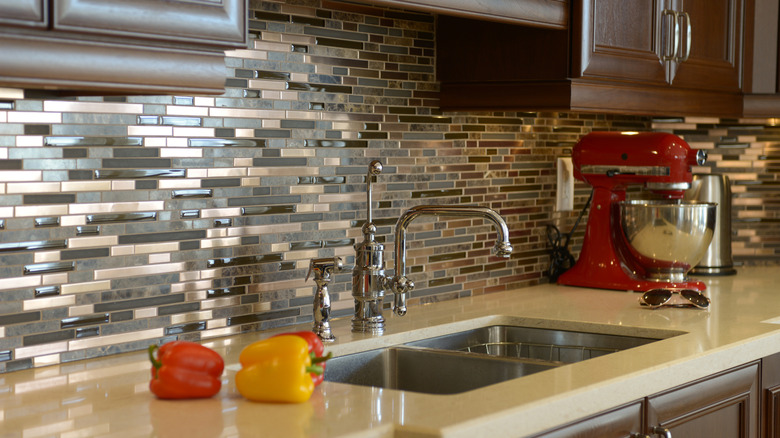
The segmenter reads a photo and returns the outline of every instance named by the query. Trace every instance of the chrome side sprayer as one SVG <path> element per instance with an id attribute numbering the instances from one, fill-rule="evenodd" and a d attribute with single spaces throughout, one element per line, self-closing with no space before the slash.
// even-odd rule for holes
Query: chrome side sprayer
<path id="1" fill-rule="evenodd" d="M 320 258 L 311 260 L 306 280 L 306 282 L 313 273 L 316 286 L 314 294 L 313 313 L 314 311 L 314 323 L 312 331 L 320 337 L 323 342 L 334 342 L 336 337 L 332 334 L 329 322 L 331 309 L 331 302 L 328 288 L 328 284 L 332 279 L 332 273 L 341 271 L 343 267 L 342 259 L 338 257 L 331 258 Z"/>

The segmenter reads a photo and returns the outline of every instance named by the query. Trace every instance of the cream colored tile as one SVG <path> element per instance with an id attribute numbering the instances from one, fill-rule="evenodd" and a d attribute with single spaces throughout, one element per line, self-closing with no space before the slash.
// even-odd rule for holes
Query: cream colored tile
<path id="1" fill-rule="evenodd" d="M 185 282 L 188 281 L 194 281 L 200 279 L 200 273 L 197 271 L 188 271 L 184 272 L 181 272 L 179 276 L 180 280 Z"/>
<path id="2" fill-rule="evenodd" d="M 235 306 L 240 304 L 240 297 L 224 297 L 220 298 L 201 301 L 201 309 L 205 310 L 224 307 Z"/>
<path id="3" fill-rule="evenodd" d="M 281 98 L 284 100 L 296 101 L 300 99 L 298 99 L 299 93 L 296 91 L 283 91 L 281 94 Z"/>
<path id="4" fill-rule="evenodd" d="M 228 177 L 247 176 L 247 168 L 215 168 L 213 169 L 208 169 L 208 177 Z"/>
<path id="5" fill-rule="evenodd" d="M 60 354 L 53 354 L 49 355 L 42 356 L 34 357 L 33 360 L 34 367 L 41 367 L 59 364 L 60 362 Z"/>
<path id="6" fill-rule="evenodd" d="M 236 208 L 229 208 L 207 209 L 201 209 L 201 218 L 215 218 L 232 217 L 241 216 L 241 208 L 240 207 Z"/>
<path id="7" fill-rule="evenodd" d="M 38 170 L 33 170 L 29 171 L 19 170 L 16 171 L 12 170 L 7 171 L 0 171 L 0 182 L 12 182 L 21 181 L 27 182 L 42 181 L 42 171 Z"/>
<path id="8" fill-rule="evenodd" d="M 111 181 L 111 191 L 126 191 L 135 190 L 135 182 L 127 180 L 119 180 L 115 181 Z"/>
<path id="9" fill-rule="evenodd" d="M 172 136 L 173 132 L 173 127 L 169 126 L 127 126 L 128 135 L 135 136 Z"/>
<path id="10" fill-rule="evenodd" d="M 268 58 L 267 52 L 245 49 L 241 49 L 237 50 L 230 50 L 225 52 L 226 56 L 236 58 L 255 59 L 264 60 Z"/>
<path id="11" fill-rule="evenodd" d="M 207 321 L 207 329 L 211 329 L 212 330 L 218 328 L 222 328 L 227 326 L 227 319 L 225 318 L 218 318 L 220 319 L 215 319 Z"/>
<path id="12" fill-rule="evenodd" d="M 194 100 L 194 105 L 197 106 L 204 106 L 211 107 L 215 106 L 215 98 L 211 97 L 195 97 Z"/>
<path id="13" fill-rule="evenodd" d="M 58 285 L 63 284 L 68 282 L 68 272 L 61 272 L 57 273 L 46 274 L 42 275 L 41 281 L 41 285 Z"/>
<path id="14" fill-rule="evenodd" d="M 263 99 L 272 100 L 281 100 L 281 96 L 282 92 L 278 90 L 267 90 L 263 89 L 265 90 L 261 90 L 261 96 Z"/>
<path id="15" fill-rule="evenodd" d="M 71 295 L 69 296 L 59 296 L 47 298 L 39 298 L 31 300 L 27 300 L 23 301 L 23 310 L 25 311 L 46 309 L 58 307 L 70 306 L 75 304 L 75 297 Z"/>
<path id="16" fill-rule="evenodd" d="M 271 110 L 249 109 L 221 108 L 211 108 L 209 111 L 209 115 L 213 117 L 232 117 L 245 118 L 268 119 L 281 119 L 285 117 L 285 112 L 281 110 Z"/>
<path id="17" fill-rule="evenodd" d="M 14 208 L 14 217 L 54 216 L 58 216 L 68 214 L 68 205 L 53 205 L 31 206 L 19 206 Z"/>
<path id="18" fill-rule="evenodd" d="M 157 309 L 158 308 L 154 307 L 152 308 L 148 308 L 136 309 L 134 312 L 134 319 L 138 319 L 149 318 L 157 316 Z"/>
<path id="19" fill-rule="evenodd" d="M 199 178 L 206 178 L 208 175 L 208 169 L 188 169 L 187 172 L 187 177 L 188 179 Z"/>
<path id="20" fill-rule="evenodd" d="M 153 254 L 149 255 L 148 259 L 150 264 L 165 263 L 170 262 L 171 260 L 171 254 L 169 253 L 164 253 L 160 254 Z"/>
<path id="21" fill-rule="evenodd" d="M 176 283 L 171 285 L 171 292 L 175 293 L 179 293 L 183 292 L 204 290 L 212 287 L 213 285 L 212 280 L 202 280 L 200 281 L 189 282 L 183 283 Z"/>
<path id="22" fill-rule="evenodd" d="M 61 113 L 47 112 L 19 111 L 13 111 L 8 113 L 8 123 L 49 123 L 58 124 L 62 123 L 62 117 Z"/>
<path id="23" fill-rule="evenodd" d="M 177 147 L 179 148 L 163 148 L 160 152 L 160 157 L 165 158 L 201 158 L 203 155 L 203 150 L 198 148 Z"/>
<path id="24" fill-rule="evenodd" d="M 288 53 L 292 51 L 292 45 L 288 43 L 279 43 L 263 41 L 257 40 L 254 44 L 254 48 L 257 50 L 274 51 Z"/>
<path id="25" fill-rule="evenodd" d="M 289 250 L 290 248 L 290 244 L 286 242 L 281 242 L 283 243 L 277 243 L 271 244 L 271 251 L 274 252 L 285 252 Z"/>
<path id="26" fill-rule="evenodd" d="M 160 180 L 158 184 L 160 189 L 170 189 L 193 188 L 201 188 L 201 179 L 169 179 L 167 180 Z"/>
<path id="27" fill-rule="evenodd" d="M 25 98 L 23 89 L 14 88 L 10 88 L 0 87 L 0 98 L 6 99 L 19 100 Z"/>
<path id="28" fill-rule="evenodd" d="M 206 237 L 211 239 L 227 237 L 227 228 L 212 228 L 207 230 L 206 229 L 207 234 Z"/>
<path id="29" fill-rule="evenodd" d="M 301 251 L 288 251 L 283 254 L 284 260 L 288 261 L 297 260 L 307 260 L 317 258 L 319 254 L 319 251 L 315 249 L 311 250 Z"/>
<path id="30" fill-rule="evenodd" d="M 199 116 L 203 117 L 208 116 L 208 109 L 201 106 L 193 106 L 171 105 L 167 105 L 166 108 L 166 112 L 168 115 L 181 116 Z"/>
<path id="31" fill-rule="evenodd" d="M 0 279 L 0 290 L 14 289 L 19 288 L 32 287 L 41 286 L 41 276 L 37 275 L 30 275 L 32 276 L 16 277 L 6 278 Z"/>
<path id="32" fill-rule="evenodd" d="M 6 187 L 6 193 L 12 194 L 21 193 L 21 194 L 28 193 L 56 193 L 60 192 L 60 182 L 28 182 L 26 183 L 8 183 Z"/>
<path id="33" fill-rule="evenodd" d="M 0 207 L 0 218 L 8 218 L 13 217 L 13 211 L 14 207 Z"/>
<path id="34" fill-rule="evenodd" d="M 112 236 L 89 236 L 69 238 L 68 241 L 68 248 L 74 249 L 79 248 L 101 247 L 117 245 L 118 243 L 118 236 L 114 235 Z"/>
<path id="35" fill-rule="evenodd" d="M 62 295 L 82 293 L 111 290 L 111 282 L 106 280 L 104 281 L 97 281 L 80 283 L 66 284 L 61 285 L 61 293 Z"/>
<path id="36" fill-rule="evenodd" d="M 111 213 L 137 212 L 152 211 L 159 211 L 164 209 L 164 201 L 140 201 L 138 202 L 95 203 L 75 204 L 71 204 L 69 214 Z"/>
<path id="37" fill-rule="evenodd" d="M 322 112 L 318 111 L 287 111 L 286 118 L 290 119 L 309 120 L 320 120 Z"/>
<path id="38" fill-rule="evenodd" d="M 133 255 L 135 249 L 133 245 L 123 245 L 119 246 L 115 246 L 110 249 L 111 255 L 112 256 L 114 256 Z"/>
<path id="39" fill-rule="evenodd" d="M 258 177 L 252 177 L 248 178 L 241 178 L 241 182 L 240 183 L 242 187 L 250 187 L 259 186 L 261 183 L 261 179 Z"/>
<path id="40" fill-rule="evenodd" d="M 248 168 L 248 176 L 296 176 L 319 175 L 319 167 L 289 167 L 269 168 L 266 167 L 262 168 Z"/>
<path id="41" fill-rule="evenodd" d="M 201 240 L 201 248 L 216 248 L 221 247 L 240 246 L 241 242 L 241 237 L 235 237 L 233 238 L 209 239 Z"/>
<path id="42" fill-rule="evenodd" d="M 16 147 L 43 147 L 43 136 L 16 136 Z"/>
<path id="43" fill-rule="evenodd" d="M 179 263 L 160 264 L 144 266 L 135 266 L 129 267 L 98 270 L 94 270 L 94 279 L 97 280 L 124 278 L 137 276 L 152 275 L 183 271 L 186 267 L 185 263 L 181 262 Z"/>
<path id="44" fill-rule="evenodd" d="M 253 158 L 249 157 L 238 157 L 233 159 L 233 165 L 236 167 L 250 167 L 252 166 Z"/>
<path id="45" fill-rule="evenodd" d="M 89 305 L 73 306 L 69 307 L 68 311 L 68 315 L 71 317 L 79 316 L 88 315 L 95 313 L 94 310 L 94 305 Z"/>
<path id="46" fill-rule="evenodd" d="M 60 259 L 60 251 L 45 251 L 39 252 L 34 253 L 34 263 L 41 263 L 59 261 Z"/>
<path id="47" fill-rule="evenodd" d="M 60 183 L 62 192 L 73 192 L 108 191 L 112 189 L 111 181 L 64 181 Z"/>
<path id="48" fill-rule="evenodd" d="M 0 159 L 7 159 L 9 158 L 8 153 L 8 148 L 0 148 Z"/>
<path id="49" fill-rule="evenodd" d="M 173 136 L 178 137 L 215 137 L 214 128 L 202 127 L 174 127 L 173 132 Z"/>
<path id="50" fill-rule="evenodd" d="M 294 186 L 290 187 L 290 194 L 316 194 L 324 192 L 324 187 L 320 185 L 310 185 L 306 186 Z"/>
<path id="51" fill-rule="evenodd" d="M 280 91 L 286 89 L 286 82 L 278 80 L 271 80 L 253 79 L 249 79 L 248 82 L 248 88 L 256 89 L 271 90 L 275 90 Z"/>
<path id="52" fill-rule="evenodd" d="M 237 127 L 235 131 L 236 137 L 245 138 L 250 138 L 254 137 L 254 129 L 238 128 Z"/>
<path id="53" fill-rule="evenodd" d="M 339 166 L 341 163 L 340 159 L 335 157 L 324 158 L 324 165 L 327 166 Z"/>
<path id="54" fill-rule="evenodd" d="M 199 291 L 191 292 L 186 292 L 185 295 L 185 302 L 199 302 L 205 300 L 207 297 L 207 293 L 204 289 Z"/>
<path id="55" fill-rule="evenodd" d="M 166 137 L 145 137 L 144 140 L 144 145 L 145 147 L 149 147 L 158 148 L 165 147 L 167 143 L 166 141 Z"/>
<path id="56" fill-rule="evenodd" d="M 132 114 L 143 114 L 143 104 L 108 102 L 85 102 L 63 101 L 44 101 L 44 111 L 76 112 L 97 113 Z"/>
<path id="57" fill-rule="evenodd" d="M 139 341 L 158 338 L 164 336 L 164 332 L 162 328 L 154 328 L 156 329 L 145 330 L 119 334 L 113 335 L 106 335 L 98 337 L 68 341 L 68 351 L 74 351 L 84 349 L 124 343 L 128 342 Z"/>
<path id="58" fill-rule="evenodd" d="M 234 236 L 259 235 L 271 233 L 281 233 L 296 232 L 301 230 L 301 223 L 291 223 L 289 224 L 259 225 L 255 226 L 235 227 L 228 228 L 228 235 Z"/>
<path id="59" fill-rule="evenodd" d="M 281 126 L 281 120 L 267 119 L 262 121 L 262 127 L 267 128 L 280 128 Z"/>
<path id="60" fill-rule="evenodd" d="M 311 149 L 281 149 L 281 157 L 312 157 L 316 156 L 316 151 Z M 329 159 L 327 158 L 324 160 L 326 161 Z"/>
<path id="61" fill-rule="evenodd" d="M 182 314 L 177 314 L 171 315 L 171 324 L 181 324 L 191 322 L 209 320 L 213 318 L 213 311 L 200 311 L 198 312 L 194 312 Z"/>
<path id="62" fill-rule="evenodd" d="M 291 75 L 291 79 L 292 81 L 303 82 L 308 82 L 308 74 L 306 73 L 292 72 Z"/>
<path id="63" fill-rule="evenodd" d="M 250 292 L 266 292 L 276 290 L 293 289 L 305 286 L 305 281 L 304 277 L 299 279 L 273 282 L 258 283 L 249 285 L 248 288 Z"/>
<path id="64" fill-rule="evenodd" d="M 179 249 L 179 242 L 164 242 L 162 243 L 136 244 L 135 247 L 135 254 L 146 254 L 168 252 L 177 252 Z"/>

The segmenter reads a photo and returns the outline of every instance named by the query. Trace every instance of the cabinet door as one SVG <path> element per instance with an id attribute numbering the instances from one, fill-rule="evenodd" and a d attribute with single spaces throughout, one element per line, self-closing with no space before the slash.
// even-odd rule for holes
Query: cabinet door
<path id="1" fill-rule="evenodd" d="M 658 427 L 668 429 L 673 436 L 692 438 L 709 438 L 713 437 L 726 438 L 758 438 L 759 370 L 758 363 L 752 363 L 648 398 L 648 424 L 650 429 L 646 433 L 652 433 L 654 428 Z"/>
<path id="2" fill-rule="evenodd" d="M 43 0 L 0 0 L 0 25 L 15 25 L 41 27 L 46 26 L 46 9 L 43 4 Z"/>
<path id="3" fill-rule="evenodd" d="M 638 401 L 560 428 L 537 436 L 536 438 L 628 438 L 637 436 L 643 429 L 643 401 Z"/>
<path id="4" fill-rule="evenodd" d="M 684 60 L 677 65 L 673 85 L 681 87 L 738 92 L 741 88 L 742 25 L 744 18 L 744 0 L 683 0 L 680 21 L 681 43 L 680 54 Z M 690 29 L 691 39 L 686 37 Z"/>
<path id="5" fill-rule="evenodd" d="M 247 7 L 246 0 L 136 0 L 132 1 L 120 0 L 52 0 L 54 6 L 53 19 L 53 27 L 58 30 L 125 37 L 144 38 L 153 40 L 174 41 L 221 46 L 241 47 L 246 45 L 246 15 Z"/>
<path id="6" fill-rule="evenodd" d="M 662 60 L 664 39 L 662 33 L 664 0 L 584 0 L 573 2 L 572 23 L 573 40 L 572 57 L 572 77 L 619 80 L 663 85 L 666 81 L 666 72 Z"/>

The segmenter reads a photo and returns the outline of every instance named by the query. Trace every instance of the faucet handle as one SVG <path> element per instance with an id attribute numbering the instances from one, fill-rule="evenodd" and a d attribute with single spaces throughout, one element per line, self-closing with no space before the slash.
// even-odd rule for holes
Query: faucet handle
<path id="1" fill-rule="evenodd" d="M 330 275 L 334 272 L 340 272 L 343 268 L 343 260 L 339 257 L 334 257 L 332 258 L 322 258 L 312 259 L 310 262 L 309 269 L 305 281 L 307 281 L 313 272 L 314 274 L 314 280 L 317 282 L 328 282 L 331 280 Z"/>

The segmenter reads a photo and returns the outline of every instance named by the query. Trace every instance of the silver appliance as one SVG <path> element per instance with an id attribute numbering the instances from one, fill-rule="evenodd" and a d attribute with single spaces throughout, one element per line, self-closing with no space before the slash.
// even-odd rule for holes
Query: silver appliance
<path id="1" fill-rule="evenodd" d="M 704 174 L 694 174 L 691 187 L 684 195 L 684 199 L 702 202 L 710 202 L 717 203 L 716 221 L 713 239 L 707 251 L 700 261 L 691 272 L 696 275 L 736 275 L 732 259 L 731 237 L 731 192 L 729 179 L 726 175 Z"/>

